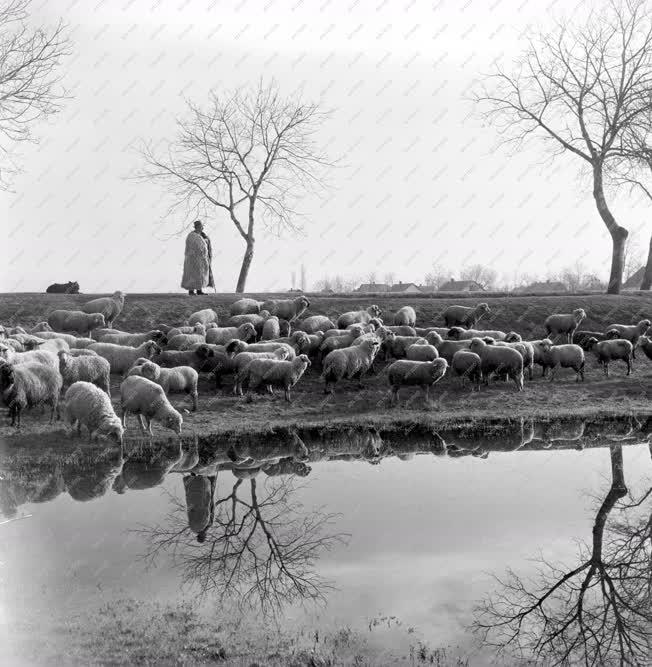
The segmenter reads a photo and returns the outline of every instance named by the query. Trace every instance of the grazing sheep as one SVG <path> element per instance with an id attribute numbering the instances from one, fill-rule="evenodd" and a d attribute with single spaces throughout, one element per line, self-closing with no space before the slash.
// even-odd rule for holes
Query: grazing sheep
<path id="1" fill-rule="evenodd" d="M 437 332 L 432 331 L 425 336 L 426 342 L 436 347 L 440 357 L 445 359 L 450 364 L 455 353 L 460 350 L 468 350 L 471 340 L 457 341 L 444 340 Z"/>
<path id="2" fill-rule="evenodd" d="M 58 372 L 59 364 L 56 354 L 50 351 L 42 350 L 37 350 L 18 352 L 11 347 L 6 345 L 11 340 L 7 340 L 0 344 L 0 358 L 8 363 L 15 365 L 26 363 L 40 363 L 48 366 Z"/>
<path id="3" fill-rule="evenodd" d="M 636 359 L 635 352 L 638 341 L 641 336 L 646 334 L 651 325 L 650 319 L 643 319 L 635 325 L 631 325 L 611 324 L 606 330 L 608 335 L 611 331 L 615 331 L 618 333 L 617 338 L 618 338 L 630 341 L 634 347 L 633 359 Z"/>
<path id="4" fill-rule="evenodd" d="M 232 316 L 254 314 L 259 314 L 263 303 L 254 299 L 248 298 L 242 298 L 231 304 L 229 311 Z"/>
<path id="5" fill-rule="evenodd" d="M 469 350 L 477 354 L 481 360 L 481 371 L 486 383 L 491 374 L 505 375 L 514 381 L 518 391 L 523 391 L 523 357 L 517 350 L 504 346 L 497 346 L 492 344 L 488 344 L 480 338 L 473 338 L 470 343 Z"/>
<path id="6" fill-rule="evenodd" d="M 509 331 L 505 336 L 504 341 L 507 342 L 522 342 L 522 336 L 516 332 L 514 331 Z"/>
<path id="7" fill-rule="evenodd" d="M 445 323 L 448 328 L 455 326 L 461 326 L 467 328 L 473 328 L 480 320 L 483 316 L 487 315 L 491 312 L 487 303 L 480 303 L 473 308 L 459 305 L 453 305 L 449 306 L 443 311 L 442 315 Z"/>
<path id="8" fill-rule="evenodd" d="M 586 312 L 581 308 L 573 310 L 571 314 L 554 314 L 549 316 L 544 322 L 544 326 L 546 330 L 548 339 L 552 336 L 565 335 L 568 343 L 571 344 L 573 336 L 579 325 L 586 317 Z"/>
<path id="9" fill-rule="evenodd" d="M 453 326 L 448 332 L 448 339 L 453 340 L 469 340 L 473 338 L 481 338 L 490 337 L 496 340 L 504 340 L 507 334 L 498 330 L 488 330 L 464 329 L 458 326 Z"/>
<path id="10" fill-rule="evenodd" d="M 59 283 L 55 283 L 50 285 L 46 288 L 46 293 L 54 293 L 75 294 L 79 294 L 79 283 L 76 281 L 70 281 L 63 284 Z"/>
<path id="11" fill-rule="evenodd" d="M 271 316 L 264 322 L 262 331 L 261 340 L 271 340 L 275 339 L 280 338 L 280 327 L 279 318 L 276 316 Z"/>
<path id="12" fill-rule="evenodd" d="M 428 344 L 427 340 L 424 338 L 416 336 L 402 336 L 394 335 L 392 336 L 385 336 L 382 345 L 386 358 L 390 358 L 401 359 L 406 357 L 407 349 L 413 345 L 424 345 Z"/>
<path id="13" fill-rule="evenodd" d="M 165 427 L 174 431 L 177 435 L 181 434 L 183 420 L 181 415 L 169 402 L 162 387 L 147 378 L 133 375 L 128 377 L 120 385 L 122 420 L 122 425 L 126 429 L 126 420 L 129 413 L 136 414 L 142 431 L 152 436 L 151 424 L 152 420 L 158 421 Z"/>
<path id="14" fill-rule="evenodd" d="M 322 343 L 324 339 L 324 334 L 320 331 L 313 334 L 307 334 L 308 338 L 310 342 L 308 347 L 305 352 L 312 360 L 317 354 Z"/>
<path id="15" fill-rule="evenodd" d="M 215 352 L 208 345 L 202 344 L 191 350 L 177 351 L 171 351 L 165 350 L 151 357 L 151 361 L 165 368 L 172 368 L 182 366 L 189 366 L 200 372 L 213 372 L 214 366 Z"/>
<path id="16" fill-rule="evenodd" d="M 94 329 L 106 326 L 104 316 L 100 313 L 94 313 L 90 314 L 80 311 L 56 310 L 48 316 L 48 323 L 53 330 L 65 332 L 70 331 L 74 331 L 84 336 Z"/>
<path id="17" fill-rule="evenodd" d="M 551 340 L 546 338 L 539 340 L 529 341 L 533 349 L 533 363 L 542 367 L 542 378 L 546 375 L 547 370 L 550 366 L 549 363 L 548 350 L 553 344 Z"/>
<path id="18" fill-rule="evenodd" d="M 111 371 L 109 362 L 95 353 L 92 356 L 86 355 L 78 357 L 74 357 L 68 352 L 64 351 L 60 351 L 58 355 L 59 363 L 59 370 L 62 376 L 64 389 L 79 381 L 91 383 L 97 386 L 110 397 L 110 373 Z"/>
<path id="19" fill-rule="evenodd" d="M 311 363 L 307 356 L 302 354 L 291 361 L 287 360 L 281 361 L 270 359 L 254 359 L 246 366 L 242 380 L 248 382 L 249 390 L 255 390 L 262 384 L 270 391 L 272 386 L 280 386 L 284 388 L 286 402 L 291 402 L 291 388 L 297 383 Z"/>
<path id="20" fill-rule="evenodd" d="M 406 359 L 416 361 L 431 361 L 439 357 L 439 354 L 437 350 L 434 346 L 427 343 L 417 343 L 407 347 L 405 357 Z"/>
<path id="21" fill-rule="evenodd" d="M 352 324 L 368 324 L 371 319 L 380 317 L 382 311 L 380 307 L 376 305 L 371 305 L 366 310 L 352 311 L 347 312 L 339 316 L 337 322 L 337 328 L 344 329 Z"/>
<path id="22" fill-rule="evenodd" d="M 205 336 L 206 335 L 207 327 L 200 323 L 191 326 L 187 326 L 173 327 L 168 330 L 167 335 L 168 339 L 181 334 L 193 334 Z"/>
<path id="23" fill-rule="evenodd" d="M 387 372 L 388 379 L 391 389 L 392 404 L 396 404 L 398 401 L 400 388 L 404 386 L 420 386 L 424 391 L 426 403 L 430 400 L 429 388 L 439 381 L 445 374 L 448 364 L 444 359 L 438 358 L 430 362 L 403 360 L 395 361 L 388 367 Z"/>
<path id="24" fill-rule="evenodd" d="M 190 325 L 201 324 L 205 326 L 211 323 L 218 324 L 218 315 L 213 309 L 207 308 L 195 312 L 190 315 L 188 319 L 188 324 Z"/>
<path id="25" fill-rule="evenodd" d="M 297 328 L 305 333 L 312 334 L 319 332 L 325 332 L 330 329 L 335 329 L 335 324 L 328 317 L 321 315 L 314 315 L 306 318 L 297 323 Z"/>
<path id="26" fill-rule="evenodd" d="M 400 336 L 417 336 L 415 328 L 411 326 L 405 325 L 396 325 L 388 326 L 382 325 L 385 330 L 391 331 Z"/>
<path id="27" fill-rule="evenodd" d="M 66 422 L 74 429 L 76 424 L 78 433 L 81 436 L 82 425 L 88 429 L 90 439 L 93 439 L 94 434 L 111 438 L 118 442 L 122 441 L 124 429 L 119 418 L 114 410 L 110 399 L 106 393 L 90 382 L 80 380 L 73 383 L 67 390 L 65 394 L 65 406 L 64 413 Z"/>
<path id="28" fill-rule="evenodd" d="M 413 327 L 416 325 L 416 313 L 414 309 L 410 306 L 404 306 L 397 311 L 394 315 L 394 325 L 399 326 L 403 325 Z"/>
<path id="29" fill-rule="evenodd" d="M 36 339 L 31 339 L 24 342 L 23 344 L 25 351 L 30 351 L 38 349 L 42 351 L 48 351 L 57 354 L 62 350 L 68 351 L 70 349 L 65 340 L 59 339 L 42 340 Z"/>
<path id="30" fill-rule="evenodd" d="M 270 314 L 292 322 L 297 319 L 309 308 L 310 304 L 309 300 L 304 296 L 299 296 L 293 299 L 285 299 L 279 300 L 273 299 L 263 302 L 262 309 L 267 310 Z"/>
<path id="31" fill-rule="evenodd" d="M 61 391 L 62 379 L 58 370 L 47 364 L 37 362 L 13 363 L 9 362 L 0 365 L 0 393 L 5 404 L 9 409 L 9 414 L 11 418 L 11 425 L 20 428 L 22 422 L 21 417 L 24 409 L 40 405 L 51 405 L 50 423 L 53 424 L 55 414 L 59 420 L 59 395 Z"/>
<path id="32" fill-rule="evenodd" d="M 372 365 L 380 345 L 379 340 L 375 338 L 362 341 L 359 345 L 333 350 L 324 357 L 322 376 L 325 382 L 324 393 L 333 393 L 333 386 L 339 379 L 358 379 L 359 387 L 363 387 L 362 380 L 363 375 L 368 372 Z"/>
<path id="33" fill-rule="evenodd" d="M 279 348 L 272 352 L 241 352 L 235 355 L 232 359 L 233 370 L 235 377 L 233 388 L 233 394 L 241 396 L 243 395 L 242 387 L 247 378 L 247 374 L 246 369 L 251 361 L 255 359 L 266 359 L 287 360 L 289 355 L 288 350 L 284 348 Z"/>
<path id="34" fill-rule="evenodd" d="M 280 338 L 276 338 L 273 342 L 286 344 L 292 346 L 297 354 L 302 354 L 307 352 L 310 347 L 311 343 L 310 339 L 306 333 L 301 331 L 297 331 L 289 337 Z"/>
<path id="35" fill-rule="evenodd" d="M 576 382 L 584 381 L 584 375 L 585 357 L 583 349 L 579 346 L 574 344 L 548 345 L 544 343 L 543 347 L 545 355 L 545 365 L 551 369 L 551 374 L 550 381 L 554 381 L 555 372 L 558 367 L 565 368 L 572 368 L 576 373 Z"/>
<path id="36" fill-rule="evenodd" d="M 605 377 L 609 377 L 609 363 L 612 361 L 621 360 L 625 362 L 627 367 L 627 375 L 631 374 L 633 354 L 634 347 L 630 341 L 625 339 L 615 339 L 600 341 L 591 337 L 587 343 L 586 349 L 594 353 L 598 361 L 603 367 Z"/>
<path id="37" fill-rule="evenodd" d="M 99 338 L 99 342 L 106 342 L 125 346 L 136 347 L 149 340 L 153 340 L 158 344 L 162 346 L 166 345 L 168 340 L 166 334 L 159 330 L 152 330 L 145 333 L 123 334 L 106 334 Z"/>
<path id="38" fill-rule="evenodd" d="M 257 343 L 252 343 L 241 345 L 241 341 L 232 341 L 226 345 L 226 354 L 235 354 L 246 351 L 249 352 L 273 352 L 279 349 L 285 349 L 288 353 L 288 360 L 292 360 L 296 357 L 296 353 L 294 347 L 285 343 L 273 341 Z"/>
<path id="39" fill-rule="evenodd" d="M 110 363 L 111 373 L 126 374 L 133 364 L 135 360 L 141 357 L 150 359 L 155 355 L 160 353 L 161 349 L 155 342 L 150 340 L 143 343 L 139 346 L 135 348 L 107 343 L 99 342 L 92 345 L 88 348 L 94 351 L 100 356 L 106 359 Z"/>
<path id="40" fill-rule="evenodd" d="M 451 366 L 453 372 L 461 378 L 461 384 L 463 388 L 466 377 L 475 385 L 478 391 L 480 390 L 480 383 L 482 378 L 481 365 L 481 359 L 479 355 L 469 350 L 459 350 L 453 356 Z"/>
<path id="41" fill-rule="evenodd" d="M 235 339 L 241 340 L 247 342 L 251 341 L 256 339 L 257 334 L 255 326 L 251 323 L 244 323 L 237 327 L 226 327 L 208 330 L 206 336 L 206 342 L 212 344 L 226 344 Z"/>
<path id="42" fill-rule="evenodd" d="M 200 334 L 179 334 L 168 339 L 167 350 L 187 350 L 193 345 L 206 343 L 206 337 Z"/>
<path id="43" fill-rule="evenodd" d="M 86 313 L 99 313 L 103 315 L 107 327 L 112 327 L 113 323 L 124 309 L 125 295 L 122 291 L 117 291 L 108 297 L 102 297 L 89 301 L 82 305 L 82 311 Z"/>
<path id="44" fill-rule="evenodd" d="M 645 336 L 640 336 L 637 345 L 641 349 L 642 349 L 644 353 L 648 358 L 652 360 L 652 338 Z"/>
<path id="45" fill-rule="evenodd" d="M 162 387 L 166 394 L 179 393 L 189 394 L 192 401 L 192 411 L 197 411 L 198 407 L 198 386 L 199 374 L 195 369 L 189 366 L 180 366 L 172 368 L 162 368 L 158 365 L 150 361 L 145 362 L 130 369 L 128 376 L 140 376 L 148 379 Z"/>
<path id="46" fill-rule="evenodd" d="M 496 341 L 490 337 L 483 339 L 487 342 L 499 346 L 506 346 L 516 350 L 520 353 L 523 358 L 524 368 L 524 373 L 527 368 L 529 380 L 533 380 L 534 360 L 534 349 L 532 344 L 527 341 L 515 341 L 511 342 L 503 341 Z M 518 334 L 514 334 L 519 337 Z"/>
<path id="47" fill-rule="evenodd" d="M 607 339 L 618 338 L 621 336 L 616 332 L 611 332 L 607 331 L 606 333 L 584 330 L 579 330 L 574 332 L 571 343 L 579 345 L 585 350 L 589 349 L 586 346 L 588 341 L 592 338 L 594 338 L 598 341 L 609 340 Z"/>

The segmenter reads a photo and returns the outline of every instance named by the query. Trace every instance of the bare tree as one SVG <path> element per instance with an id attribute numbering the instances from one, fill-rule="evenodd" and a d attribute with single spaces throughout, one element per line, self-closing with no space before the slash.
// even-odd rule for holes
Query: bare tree
<path id="1" fill-rule="evenodd" d="M 433 266 L 433 270 L 427 273 L 424 278 L 424 284 L 437 290 L 439 287 L 450 279 L 450 271 L 446 268 L 444 268 Z"/>
<path id="2" fill-rule="evenodd" d="M 494 284 L 497 278 L 497 272 L 492 268 L 479 264 L 475 264 L 462 269 L 459 277 L 463 280 L 472 280 L 478 283 L 485 289 L 490 289 Z"/>
<path id="3" fill-rule="evenodd" d="M 393 272 L 386 272 L 383 279 L 386 284 L 390 286 L 394 285 L 395 277 L 395 273 Z"/>
<path id="4" fill-rule="evenodd" d="M 0 152 L 4 157 L 3 164 L 0 168 L 0 187 L 7 189 L 11 175 L 18 170 L 12 154 L 16 143 L 37 140 L 32 130 L 37 122 L 58 112 L 66 96 L 59 72 L 62 60 L 69 54 L 71 45 L 66 28 L 62 22 L 50 28 L 33 28 L 29 22 L 29 11 L 32 0 L 1 0 L 0 5 Z"/>
<path id="5" fill-rule="evenodd" d="M 612 239 L 611 269 L 607 292 L 618 294 L 621 288 L 624 259 L 624 246 L 628 233 L 616 220 L 606 201 L 604 183 L 605 171 L 609 163 L 621 155 L 627 129 L 649 116 L 652 100 L 649 93 L 652 82 L 652 17 L 643 0 L 612 0 L 607 6 L 593 11 L 583 25 L 558 25 L 553 33 L 530 35 L 527 50 L 510 75 L 500 68 L 488 80 L 477 100 L 489 107 L 485 117 L 498 125 L 504 140 L 519 146 L 534 134 L 553 146 L 553 156 L 567 152 L 581 159 L 591 172 L 593 195 L 598 212 Z"/>
<path id="6" fill-rule="evenodd" d="M 150 143 L 143 146 L 142 153 L 147 165 L 139 175 L 141 179 L 158 181 L 171 192 L 175 200 L 171 212 L 179 206 L 191 207 L 196 212 L 216 209 L 225 211 L 245 243 L 245 250 L 235 292 L 243 293 L 254 255 L 258 223 L 277 235 L 287 232 L 302 232 L 297 204 L 306 192 L 316 193 L 323 189 L 325 171 L 331 164 L 316 143 L 316 134 L 328 114 L 316 104 L 282 98 L 276 84 L 260 85 L 256 90 L 240 89 L 229 95 L 212 92 L 206 109 L 188 103 L 188 118 L 178 121 L 178 136 L 168 144 L 166 155 L 160 156 Z"/>

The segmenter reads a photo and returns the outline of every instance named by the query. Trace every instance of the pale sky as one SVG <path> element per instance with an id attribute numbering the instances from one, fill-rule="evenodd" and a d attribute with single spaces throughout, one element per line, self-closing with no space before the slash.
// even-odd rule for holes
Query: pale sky
<path id="1" fill-rule="evenodd" d="M 345 165 L 331 174 L 334 187 L 324 205 L 312 196 L 304 199 L 305 237 L 269 238 L 260 229 L 248 290 L 287 289 L 293 272 L 304 262 L 309 286 L 325 274 L 355 276 L 393 272 L 397 280 L 420 282 L 435 263 L 456 273 L 464 264 L 486 263 L 508 278 L 523 272 L 542 276 L 579 261 L 606 280 L 612 244 L 594 206 L 589 187 L 579 177 L 580 160 L 569 155 L 547 163 L 537 141 L 514 156 L 496 146 L 496 130 L 483 124 L 469 98 L 473 84 L 495 58 L 511 60 L 525 47 L 520 35 L 529 23 L 543 27 L 564 4 L 506 0 L 457 2 L 265 0 L 244 2 L 144 0 L 57 1 L 34 4 L 35 21 L 49 22 L 62 15 L 71 25 L 75 52 L 66 65 L 66 81 L 73 93 L 63 112 L 38 128 L 42 144 L 23 149 L 23 172 L 14 182 L 14 192 L 0 194 L 6 228 L 0 291 L 43 291 L 49 283 L 78 280 L 83 292 L 180 291 L 184 237 L 192 218 L 164 218 L 171 201 L 159 184 L 135 182 L 126 178 L 144 164 L 134 147 L 141 140 L 160 142 L 173 136 L 175 118 L 186 115 L 185 98 L 202 106 L 211 89 L 223 90 L 273 79 L 289 97 L 300 87 L 304 96 L 334 110 L 320 137 L 332 156 L 343 156 Z M 204 219 L 215 250 L 214 272 L 218 291 L 232 291 L 245 245 L 222 209 Z M 652 228 L 652 209 L 644 200 L 624 194 L 612 203 L 617 219 L 646 245 Z"/>

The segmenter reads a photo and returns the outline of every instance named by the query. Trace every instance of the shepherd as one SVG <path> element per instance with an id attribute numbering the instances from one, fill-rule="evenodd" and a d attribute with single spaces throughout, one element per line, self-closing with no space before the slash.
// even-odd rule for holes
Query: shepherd
<path id="1" fill-rule="evenodd" d="M 214 500 L 217 475 L 198 475 L 192 472 L 183 478 L 189 527 L 196 535 L 197 542 L 201 543 L 205 542 L 207 534 L 214 521 Z"/>
<path id="2" fill-rule="evenodd" d="M 188 290 L 189 295 L 204 295 L 202 288 L 206 286 L 214 287 L 214 279 L 212 271 L 212 248 L 210 240 L 203 230 L 203 223 L 197 219 L 194 223 L 194 230 L 189 233 L 186 239 L 184 267 L 181 287 Z"/>

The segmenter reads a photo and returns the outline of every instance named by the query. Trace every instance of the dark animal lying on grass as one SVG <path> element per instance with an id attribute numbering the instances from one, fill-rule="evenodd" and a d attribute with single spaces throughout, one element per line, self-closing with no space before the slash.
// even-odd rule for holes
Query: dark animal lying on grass
<path id="1" fill-rule="evenodd" d="M 76 282 L 69 282 L 64 284 L 56 283 L 49 285 L 46 290 L 46 293 L 56 293 L 75 294 L 79 294 L 79 283 L 75 281 Z"/>

